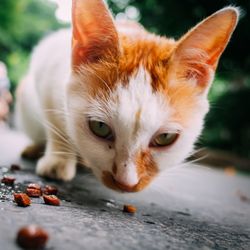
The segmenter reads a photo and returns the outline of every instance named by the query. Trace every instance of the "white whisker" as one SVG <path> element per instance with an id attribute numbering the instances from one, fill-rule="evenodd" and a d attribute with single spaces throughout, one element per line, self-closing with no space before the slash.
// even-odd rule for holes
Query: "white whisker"
<path id="1" fill-rule="evenodd" d="M 43 124 L 49 129 L 63 141 L 66 143 L 71 143 L 67 137 L 54 125 L 48 121 L 44 121 L 44 123 Z"/>
<path id="2" fill-rule="evenodd" d="M 90 73 L 95 76 L 100 80 L 101 80 L 102 84 L 103 82 L 104 84 L 111 93 L 111 90 L 107 82 L 102 78 L 92 69 L 88 67 L 84 67 L 84 70 L 88 71 Z"/>

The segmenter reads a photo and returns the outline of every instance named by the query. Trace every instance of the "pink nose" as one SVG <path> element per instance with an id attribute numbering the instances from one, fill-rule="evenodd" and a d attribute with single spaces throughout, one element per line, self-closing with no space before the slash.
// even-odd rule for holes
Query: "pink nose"
<path id="1" fill-rule="evenodd" d="M 128 192 L 133 192 L 134 188 L 138 183 L 137 183 L 133 185 L 126 183 L 125 182 L 116 180 L 114 176 L 112 176 L 113 180 L 115 184 L 120 190 Z"/>

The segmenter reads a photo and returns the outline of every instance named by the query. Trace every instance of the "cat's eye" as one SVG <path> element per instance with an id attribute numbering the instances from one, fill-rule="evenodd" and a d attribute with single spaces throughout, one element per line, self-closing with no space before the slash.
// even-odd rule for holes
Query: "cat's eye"
<path id="1" fill-rule="evenodd" d="M 92 133 L 101 138 L 108 140 L 113 140 L 113 134 L 111 128 L 106 124 L 100 121 L 92 120 L 90 120 L 89 123 L 89 127 L 92 132 Z"/>
<path id="2" fill-rule="evenodd" d="M 180 135 L 177 133 L 163 133 L 158 135 L 151 141 L 150 146 L 155 147 L 161 147 L 168 146 L 174 143 L 178 137 Z"/>

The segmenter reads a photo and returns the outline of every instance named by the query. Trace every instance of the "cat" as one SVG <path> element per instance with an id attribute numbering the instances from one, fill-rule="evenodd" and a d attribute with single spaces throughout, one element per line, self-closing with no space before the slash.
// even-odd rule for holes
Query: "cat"
<path id="1" fill-rule="evenodd" d="M 95 176 L 107 187 L 119 192 L 137 192 L 143 190 L 162 172 L 183 162 L 191 154 L 195 143 L 202 130 L 204 118 L 209 109 L 207 95 L 212 82 L 219 59 L 229 41 L 238 21 L 239 11 L 236 7 L 225 7 L 202 21 L 177 41 L 150 33 L 139 24 L 131 21 L 115 22 L 103 0 L 72 0 L 72 30 L 61 30 L 44 38 L 34 50 L 28 71 L 17 90 L 17 121 L 20 127 L 32 140 L 34 145 L 28 148 L 28 152 L 32 152 L 46 140 L 46 147 L 44 155 L 37 163 L 36 171 L 38 175 L 69 181 L 75 176 L 77 162 L 81 163 L 92 170 Z"/>

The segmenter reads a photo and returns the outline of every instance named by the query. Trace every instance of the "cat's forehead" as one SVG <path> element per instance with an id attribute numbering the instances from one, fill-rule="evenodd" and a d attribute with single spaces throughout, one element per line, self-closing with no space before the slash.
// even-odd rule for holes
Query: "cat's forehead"
<path id="1" fill-rule="evenodd" d="M 134 135 L 140 129 L 153 131 L 159 127 L 159 124 L 164 124 L 164 122 L 168 120 L 172 114 L 172 111 L 169 105 L 166 97 L 160 92 L 155 92 L 153 89 L 151 84 L 152 80 L 149 72 L 141 65 L 136 72 L 130 77 L 128 84 L 124 85 L 120 83 L 115 90 L 112 95 L 112 100 L 115 100 L 114 106 L 115 108 L 114 117 L 122 128 L 132 130 Z"/>
<path id="2" fill-rule="evenodd" d="M 147 142 L 149 136 L 152 136 L 163 127 L 169 130 L 176 131 L 180 129 L 181 125 L 174 120 L 175 109 L 170 104 L 168 98 L 161 92 L 154 91 L 151 84 L 152 79 L 150 73 L 141 65 L 130 78 L 128 84 L 123 85 L 123 82 L 118 83 L 115 89 L 111 91 L 108 97 L 104 98 L 100 97 L 91 99 L 89 109 L 89 115 L 95 118 L 95 119 L 103 121 L 109 124 L 116 132 L 123 143 L 133 140 L 140 136 L 142 142 L 145 138 Z"/>
<path id="3" fill-rule="evenodd" d="M 120 54 L 118 70 L 119 74 L 119 79 L 125 83 L 129 83 L 130 77 L 133 77 L 138 69 L 142 67 L 147 71 L 151 78 L 150 83 L 154 90 L 158 90 L 164 86 L 165 84 L 168 73 L 167 66 L 170 56 L 176 45 L 176 42 L 173 40 L 151 34 L 144 32 L 145 33 L 140 32 L 132 35 L 124 35 L 120 34 L 120 38 L 121 54 Z"/>
<path id="4" fill-rule="evenodd" d="M 171 110 L 173 120 L 184 124 L 188 119 L 195 103 L 193 87 L 186 83 L 182 84 L 174 81 L 177 79 L 171 79 L 168 68 L 168 61 L 172 52 L 176 46 L 176 42 L 173 40 L 146 33 L 133 36 L 120 35 L 120 39 L 121 53 L 117 63 L 102 62 L 88 67 L 84 66 L 81 71 L 80 78 L 80 83 L 87 82 L 87 91 L 94 100 L 99 99 L 105 103 L 107 99 L 110 99 L 110 92 L 113 99 L 113 107 L 108 105 L 111 111 L 115 106 L 120 112 L 112 110 L 113 113 L 117 112 L 123 120 L 130 121 L 124 117 L 132 118 L 132 113 L 145 119 L 149 117 L 158 122 L 164 117 L 168 115 Z M 175 84 L 170 84 L 172 80 Z"/>

